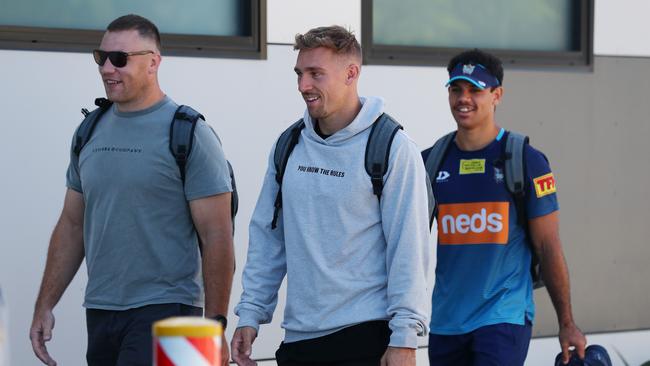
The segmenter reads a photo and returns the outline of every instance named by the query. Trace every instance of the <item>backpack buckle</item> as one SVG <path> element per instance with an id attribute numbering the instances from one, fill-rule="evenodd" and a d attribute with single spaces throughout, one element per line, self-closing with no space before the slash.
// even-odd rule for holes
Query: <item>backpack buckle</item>
<path id="1" fill-rule="evenodd" d="M 380 176 L 375 175 L 371 176 L 371 181 L 373 188 L 373 193 L 378 197 L 380 197 L 383 189 L 383 177 L 381 176 Z"/>

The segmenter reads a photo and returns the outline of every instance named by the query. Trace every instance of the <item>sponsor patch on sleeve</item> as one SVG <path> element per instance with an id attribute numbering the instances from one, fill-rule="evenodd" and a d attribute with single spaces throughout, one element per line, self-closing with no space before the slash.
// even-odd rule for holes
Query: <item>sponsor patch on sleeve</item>
<path id="1" fill-rule="evenodd" d="M 556 192 L 556 188 L 555 179 L 553 173 L 549 173 L 547 174 L 533 179 L 536 195 L 538 199 L 542 197 Z"/>
<path id="2" fill-rule="evenodd" d="M 460 161 L 459 174 L 463 175 L 466 174 L 480 174 L 485 173 L 485 159 L 461 159 Z"/>

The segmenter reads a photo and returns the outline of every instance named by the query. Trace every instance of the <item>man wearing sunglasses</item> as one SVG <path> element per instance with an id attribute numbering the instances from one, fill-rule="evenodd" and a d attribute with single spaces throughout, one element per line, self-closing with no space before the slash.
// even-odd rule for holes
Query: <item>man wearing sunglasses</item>
<path id="1" fill-rule="evenodd" d="M 179 315 L 203 315 L 218 318 L 225 324 L 234 266 L 230 210 L 231 188 L 228 167 L 218 138 L 204 121 L 199 120 L 194 131 L 194 141 L 186 165 L 184 182 L 169 147 L 170 124 L 178 106 L 160 90 L 157 74 L 161 62 L 159 34 L 155 24 L 137 15 L 126 15 L 115 20 L 109 25 L 100 45 L 93 53 L 108 98 L 112 104 L 99 119 L 91 137 L 79 154 L 72 153 L 67 173 L 67 190 L 62 213 L 51 238 L 45 271 L 36 304 L 30 335 L 35 355 L 47 365 L 56 365 L 44 343 L 51 340 L 54 324 L 53 309 L 85 258 L 88 275 L 85 301 L 88 336 L 87 361 L 89 365 L 151 365 L 152 350 L 151 327 L 156 320 Z M 227 364 L 228 350 L 224 338 L 222 359 Z M 197 236 L 201 239 L 203 256 L 199 255 Z M 203 291 L 199 277 L 202 269 Z"/>

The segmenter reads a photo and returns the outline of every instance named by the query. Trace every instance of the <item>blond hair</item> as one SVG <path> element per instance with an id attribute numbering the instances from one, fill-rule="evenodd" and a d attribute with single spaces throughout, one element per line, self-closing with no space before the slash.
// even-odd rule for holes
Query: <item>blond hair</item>
<path id="1" fill-rule="evenodd" d="M 361 46 L 352 32 L 338 25 L 329 26 L 314 28 L 303 34 L 297 34 L 295 37 L 294 50 L 308 50 L 323 47 L 331 50 L 340 55 L 351 56 L 361 61 Z"/>

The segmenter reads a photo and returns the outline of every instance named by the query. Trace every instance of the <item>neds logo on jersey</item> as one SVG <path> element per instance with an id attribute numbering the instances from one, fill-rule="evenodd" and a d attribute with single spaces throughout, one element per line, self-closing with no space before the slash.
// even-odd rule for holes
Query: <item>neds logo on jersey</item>
<path id="1" fill-rule="evenodd" d="M 508 238 L 509 206 L 509 202 L 480 202 L 476 203 L 441 204 L 439 207 L 438 220 L 438 229 L 439 243 L 443 245 L 482 244 L 507 244 Z"/>

